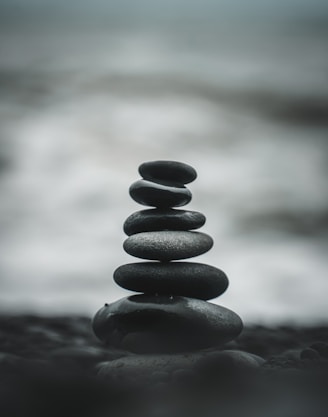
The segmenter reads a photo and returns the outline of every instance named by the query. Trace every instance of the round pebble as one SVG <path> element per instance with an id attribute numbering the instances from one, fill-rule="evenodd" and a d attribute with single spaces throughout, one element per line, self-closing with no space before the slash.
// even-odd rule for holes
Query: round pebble
<path id="1" fill-rule="evenodd" d="M 196 353 L 170 354 L 152 354 L 128 355 L 122 358 L 109 362 L 99 364 L 98 371 L 98 375 L 106 379 L 121 379 L 127 375 L 132 375 L 140 377 L 144 376 L 150 383 L 159 382 L 169 382 L 171 373 L 176 370 L 182 368 L 192 368 L 197 363 L 204 353 L 194 352 Z"/>
<path id="2" fill-rule="evenodd" d="M 156 232 L 144 232 L 133 235 L 126 239 L 123 245 L 125 251 L 133 256 L 144 259 L 166 261 L 190 258 L 203 254 L 210 250 L 213 245 L 213 239 L 209 236 L 203 233 L 187 231 L 158 231 Z"/>
<path id="3" fill-rule="evenodd" d="M 328 358 L 328 343 L 322 342 L 315 342 L 309 347 L 317 351 L 321 357 L 322 356 L 324 358 Z"/>
<path id="4" fill-rule="evenodd" d="M 196 376 L 194 371 L 191 369 L 185 368 L 181 368 L 183 369 L 178 369 L 173 372 L 172 375 L 172 379 L 174 383 L 183 384 L 187 384 L 192 382 L 194 381 Z"/>
<path id="5" fill-rule="evenodd" d="M 78 347 L 68 347 L 57 349 L 51 352 L 49 356 L 54 362 L 59 363 L 66 364 L 66 366 L 71 366 L 75 364 L 79 365 L 88 366 L 92 366 L 101 361 L 106 359 L 110 355 L 105 349 L 91 346 L 80 346 Z M 124 355 L 115 355 L 117 356 L 111 355 L 114 360 Z"/>
<path id="6" fill-rule="evenodd" d="M 196 364 L 196 368 L 202 373 L 209 374 L 219 374 L 226 371 L 240 371 L 257 368 L 261 366 L 265 362 L 264 359 L 256 355 L 247 352 L 236 350 L 225 350 L 221 351 L 217 351 L 205 356 L 199 360 Z"/>
<path id="7" fill-rule="evenodd" d="M 150 209 L 148 210 L 139 211 L 130 215 L 126 220 L 123 227 L 125 233 L 129 236 L 138 233 L 150 231 L 175 230 L 188 230 L 197 229 L 203 226 L 206 220 L 205 216 L 201 213 L 195 211 L 191 211 L 170 209 Z"/>
<path id="8" fill-rule="evenodd" d="M 5 352 L 0 352 L 0 375 L 7 372 L 12 373 L 16 371 L 21 369 L 21 367 L 23 360 L 22 358 L 12 354 Z"/>
<path id="9" fill-rule="evenodd" d="M 190 183 L 196 179 L 197 174 L 194 168 L 187 164 L 175 161 L 166 161 L 161 160 L 159 161 L 154 161 L 142 163 L 139 167 L 139 173 L 144 179 L 157 182 L 165 181 L 172 182 L 176 182 L 184 184 Z"/>
<path id="10" fill-rule="evenodd" d="M 168 263 L 148 262 L 142 262 L 123 265 L 116 269 L 114 273 L 114 280 L 119 286 L 132 291 L 143 292 L 149 294 L 157 294 L 179 295 L 206 300 L 214 298 L 222 294 L 228 288 L 228 279 L 223 271 L 214 267 L 205 264 L 188 262 L 172 262 Z"/>
<path id="11" fill-rule="evenodd" d="M 316 360 L 320 359 L 320 356 L 317 350 L 310 348 L 306 348 L 301 351 L 300 357 L 301 359 Z"/>
<path id="12" fill-rule="evenodd" d="M 179 187 L 160 184 L 144 180 L 138 180 L 131 185 L 129 191 L 131 197 L 137 202 L 143 205 L 149 206 L 153 206 L 159 208 L 167 208 L 183 206 L 187 204 L 191 201 L 192 195 L 189 189 L 183 186 Z"/>
<path id="13" fill-rule="evenodd" d="M 168 372 L 162 371 L 154 371 L 151 376 L 152 379 L 156 381 L 163 381 L 165 382 L 169 381 L 170 378 L 170 374 Z"/>
<path id="14" fill-rule="evenodd" d="M 124 349 L 131 352 L 140 353 L 167 353 L 191 351 L 218 346 L 225 342 L 234 339 L 242 330 L 242 322 L 237 314 L 223 307 L 203 301 L 191 298 L 176 296 L 164 296 L 134 295 L 119 300 L 100 309 L 93 320 L 93 328 L 96 335 L 99 339 L 115 347 Z"/>

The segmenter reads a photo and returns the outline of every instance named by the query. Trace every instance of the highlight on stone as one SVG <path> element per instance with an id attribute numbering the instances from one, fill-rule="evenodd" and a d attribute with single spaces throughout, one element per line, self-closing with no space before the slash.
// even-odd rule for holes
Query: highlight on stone
<path id="1" fill-rule="evenodd" d="M 142 178 L 133 183 L 130 189 L 130 196 L 138 203 L 155 208 L 136 212 L 130 215 L 124 224 L 124 230 L 128 237 L 123 245 L 125 251 L 135 257 L 152 261 L 127 264 L 118 267 L 114 273 L 114 281 L 123 288 L 141 293 L 123 298 L 111 304 L 107 304 L 98 311 L 93 320 L 93 328 L 96 336 L 110 347 L 140 354 L 177 354 L 185 352 L 196 352 L 211 348 L 216 348 L 238 336 L 243 327 L 240 317 L 230 309 L 205 301 L 218 297 L 228 288 L 228 279 L 224 272 L 213 266 L 195 262 L 175 262 L 204 254 L 213 247 L 213 239 L 208 235 L 196 230 L 205 224 L 205 216 L 201 213 L 173 208 L 186 205 L 191 199 L 192 193 L 184 186 L 197 178 L 195 169 L 184 163 L 173 161 L 154 161 L 144 163 L 138 168 Z"/>

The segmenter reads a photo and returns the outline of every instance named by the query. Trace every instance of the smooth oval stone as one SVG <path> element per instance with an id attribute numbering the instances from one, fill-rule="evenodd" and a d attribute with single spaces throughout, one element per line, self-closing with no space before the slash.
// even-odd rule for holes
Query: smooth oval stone
<path id="1" fill-rule="evenodd" d="M 166 261 L 190 258 L 200 255 L 210 250 L 213 245 L 213 239 L 209 236 L 203 233 L 187 231 L 157 231 L 155 232 L 145 232 L 136 234 L 129 237 L 123 244 L 124 250 L 131 255 L 143 259 Z"/>
<path id="2" fill-rule="evenodd" d="M 105 379 L 114 379 L 119 380 L 133 375 L 142 378 L 142 377 L 155 381 L 162 380 L 166 382 L 172 378 L 188 382 L 183 376 L 201 375 L 212 377 L 208 382 L 210 383 L 216 375 L 218 377 L 222 376 L 222 370 L 229 369 L 237 369 L 241 371 L 259 368 L 265 361 L 259 356 L 242 351 L 230 350 L 207 350 L 203 351 L 185 353 L 167 354 L 129 355 L 112 361 L 99 364 L 98 371 L 98 375 Z"/>
<path id="3" fill-rule="evenodd" d="M 11 375 L 15 373 L 20 371 L 24 362 L 24 359 L 20 357 L 10 353 L 0 351 L 0 374 L 3 375 L 7 373 L 11 374 Z"/>
<path id="4" fill-rule="evenodd" d="M 74 367 L 74 365 L 83 365 L 84 367 L 93 366 L 98 362 L 105 359 L 109 356 L 107 351 L 105 349 L 91 346 L 75 346 L 71 347 L 67 347 L 56 349 L 48 354 L 50 358 L 51 358 L 53 362 L 59 363 L 68 367 Z M 120 357 L 124 355 L 116 355 L 115 359 Z"/>
<path id="5" fill-rule="evenodd" d="M 176 186 L 170 186 L 156 183 L 144 180 L 138 180 L 131 185 L 129 191 L 131 197 L 137 202 L 143 205 L 149 206 L 153 206 L 159 208 L 166 208 L 182 206 L 187 204 L 191 201 L 192 195 L 189 189 L 183 186 L 180 187 Z"/>
<path id="6" fill-rule="evenodd" d="M 164 374 L 162 379 L 166 381 L 168 376 L 175 370 L 183 368 L 191 369 L 207 352 L 190 352 L 192 353 L 168 354 L 129 355 L 119 359 L 109 362 L 100 364 L 98 368 L 98 375 L 102 378 L 111 380 L 113 377 L 119 380 L 129 375 L 138 376 L 141 380 L 143 376 L 149 379 L 161 379 L 156 377 L 156 373 Z"/>
<path id="7" fill-rule="evenodd" d="M 122 287 L 129 290 L 151 294 L 159 294 L 178 295 L 205 300 L 211 299 L 216 297 L 223 293 L 228 287 L 228 279 L 224 272 L 217 268 L 205 264 L 186 262 L 171 262 L 167 263 L 149 262 L 141 262 L 123 265 L 116 269 L 114 273 L 114 279 L 117 284 Z"/>
<path id="8" fill-rule="evenodd" d="M 178 183 L 187 184 L 195 180 L 197 176 L 197 174 L 194 168 L 187 164 L 175 161 L 170 161 L 160 160 L 158 161 L 154 161 L 142 163 L 139 167 L 139 173 L 144 179 L 156 182 L 174 182 Z"/>
<path id="9" fill-rule="evenodd" d="M 315 349 L 309 348 L 305 348 L 307 349 L 303 349 L 300 354 L 300 359 L 305 360 L 303 359 L 314 360 L 319 360 L 320 358 L 320 354 Z"/>
<path id="10" fill-rule="evenodd" d="M 205 216 L 201 213 L 192 211 L 169 209 L 150 209 L 136 212 L 130 215 L 126 220 L 123 227 L 125 233 L 129 236 L 138 233 L 150 231 L 175 230 L 188 230 L 197 229 L 203 226 L 206 220 Z"/>
<path id="11" fill-rule="evenodd" d="M 244 371 L 259 368 L 265 361 L 264 359 L 256 355 L 246 352 L 238 350 L 223 350 L 210 353 L 202 358 L 197 362 L 195 367 L 200 373 L 204 373 L 208 376 L 213 375 L 222 376 L 225 372 L 234 371 Z"/>
<path id="12" fill-rule="evenodd" d="M 114 347 L 137 353 L 162 353 L 185 352 L 217 346 L 233 339 L 241 332 L 243 326 L 240 317 L 232 311 L 220 306 L 204 301 L 191 298 L 176 296 L 168 296 L 134 295 L 119 300 L 100 309 L 93 320 L 93 329 L 97 337 L 108 344 Z"/>
<path id="13" fill-rule="evenodd" d="M 321 356 L 324 358 L 328 358 L 328 343 L 322 342 L 316 342 L 310 346 L 310 348 L 316 350 L 319 354 Z"/>

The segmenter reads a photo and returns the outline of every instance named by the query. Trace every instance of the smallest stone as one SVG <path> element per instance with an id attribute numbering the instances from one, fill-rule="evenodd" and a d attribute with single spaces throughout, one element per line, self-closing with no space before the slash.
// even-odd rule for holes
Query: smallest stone
<path id="1" fill-rule="evenodd" d="M 181 162 L 173 161 L 160 160 L 158 161 L 152 161 L 143 163 L 139 167 L 139 172 L 142 177 L 146 180 L 156 182 L 172 183 L 176 183 L 187 184 L 195 180 L 197 176 L 195 169 L 189 165 Z"/>

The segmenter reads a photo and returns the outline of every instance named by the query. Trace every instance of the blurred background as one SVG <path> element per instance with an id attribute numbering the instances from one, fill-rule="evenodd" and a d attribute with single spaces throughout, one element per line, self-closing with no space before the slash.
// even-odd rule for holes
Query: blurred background
<path id="1" fill-rule="evenodd" d="M 326 184 L 328 168 L 328 2 L 321 0 L 119 0 L 0 0 L 0 229 L 0 310 L 9 313 L 72 314 L 92 315 L 104 303 L 129 295 L 112 281 L 113 270 L 121 264 L 137 261 L 123 252 L 123 222 L 128 215 L 143 208 L 130 199 L 127 188 L 138 178 L 137 166 L 146 160 L 171 159 L 186 162 L 195 167 L 200 177 L 190 187 L 194 198 L 188 208 L 203 212 L 208 218 L 203 230 L 213 236 L 215 243 L 212 251 L 194 260 L 215 265 L 226 272 L 230 280 L 229 291 L 214 301 L 235 310 L 247 323 L 274 323 L 291 322 L 303 324 L 326 321 L 328 314 L 327 294 L 328 188 Z"/>

